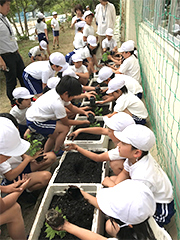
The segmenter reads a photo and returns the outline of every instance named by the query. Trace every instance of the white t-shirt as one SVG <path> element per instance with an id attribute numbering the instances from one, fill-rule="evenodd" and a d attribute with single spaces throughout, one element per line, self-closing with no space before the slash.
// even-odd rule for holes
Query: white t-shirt
<path id="1" fill-rule="evenodd" d="M 141 83 L 140 68 L 138 60 L 134 55 L 129 56 L 131 57 L 126 58 L 122 64 L 120 65 L 119 72 L 132 77 L 136 79 L 139 83 Z"/>
<path id="2" fill-rule="evenodd" d="M 109 149 L 108 154 L 109 158 L 111 161 L 116 160 L 121 160 L 126 158 L 120 156 L 119 154 L 118 147 L 115 148 L 110 150 Z"/>
<path id="3" fill-rule="evenodd" d="M 17 105 L 16 105 L 10 110 L 10 114 L 14 116 L 19 124 L 23 125 L 27 125 L 26 120 L 26 112 L 28 108 L 23 109 L 19 109 Z M 31 103 L 31 107 L 32 105 L 34 103 Z"/>
<path id="4" fill-rule="evenodd" d="M 127 108 L 130 112 L 132 114 L 140 118 L 145 119 L 148 117 L 148 113 L 146 108 L 143 102 L 136 96 L 133 93 L 129 92 L 125 94 L 123 94 L 116 100 L 116 104 L 114 108 L 114 112 L 121 112 L 125 110 Z"/>
<path id="5" fill-rule="evenodd" d="M 53 30 L 55 31 L 59 31 L 59 23 L 57 19 L 53 18 L 51 21 L 51 26 L 52 24 L 54 26 Z"/>
<path id="6" fill-rule="evenodd" d="M 20 156 L 16 156 L 18 157 L 12 157 L 7 160 L 4 162 L 0 164 L 0 174 L 3 178 L 5 177 L 4 174 L 5 174 L 11 170 L 17 167 L 22 161 L 22 157 Z"/>
<path id="7" fill-rule="evenodd" d="M 39 46 L 34 46 L 36 47 L 31 48 L 29 52 L 31 53 L 33 57 L 40 55 L 41 55 L 42 52 L 44 55 L 47 55 L 47 51 L 45 50 L 40 50 Z"/>
<path id="8" fill-rule="evenodd" d="M 113 49 L 115 49 L 113 48 L 117 46 L 117 43 L 112 37 L 110 41 L 106 38 L 102 41 L 102 48 L 104 49 L 105 47 L 105 49 L 109 48 L 111 52 Z"/>
<path id="9" fill-rule="evenodd" d="M 166 174 L 162 169 L 160 166 L 151 155 L 149 152 L 149 154 L 145 156 L 137 162 L 135 164 L 131 164 L 127 158 L 125 162 L 124 163 L 124 168 L 129 174 L 131 178 L 131 179 L 136 180 L 142 181 L 144 183 L 150 188 L 154 195 L 156 203 L 170 203 L 173 199 L 173 191 L 171 183 Z"/>
<path id="10" fill-rule="evenodd" d="M 143 92 L 143 88 L 142 87 L 137 80 L 127 75 L 121 74 L 116 74 L 115 77 L 118 80 L 116 81 L 124 80 L 125 82 L 126 88 L 127 86 L 128 91 L 132 92 L 134 94 L 141 93 Z"/>
<path id="11" fill-rule="evenodd" d="M 95 17 L 97 24 L 98 22 L 97 30 L 97 34 L 101 36 L 106 36 L 106 32 L 107 28 L 112 28 L 113 30 L 115 25 L 116 19 L 116 13 L 115 8 L 113 4 L 108 2 L 105 7 L 100 3 L 96 6 L 96 12 Z"/>
<path id="12" fill-rule="evenodd" d="M 87 46 L 86 47 L 78 49 L 79 50 L 75 50 L 75 54 L 76 52 L 80 57 L 81 55 L 81 57 L 83 60 L 89 57 L 92 57 L 89 50 Z"/>
<path id="13" fill-rule="evenodd" d="M 25 72 L 29 74 L 34 78 L 40 80 L 45 84 L 47 84 L 47 80 L 50 78 L 55 76 L 55 72 L 51 67 L 48 60 L 46 61 L 40 61 L 34 62 L 28 65 L 24 70 Z"/>
<path id="14" fill-rule="evenodd" d="M 93 26 L 86 24 L 85 25 L 83 31 L 83 36 L 88 37 L 89 35 L 93 35 L 94 37 L 94 30 Z"/>
<path id="15" fill-rule="evenodd" d="M 76 16 L 75 15 L 72 19 L 71 24 L 72 24 L 78 19 L 80 19 Z M 75 23 L 75 33 L 76 35 L 78 31 L 78 27 Z M 83 17 L 82 18 L 83 20 Z"/>
<path id="16" fill-rule="evenodd" d="M 44 33 L 44 30 L 47 29 L 47 24 L 42 21 L 40 23 L 36 23 L 35 28 L 37 29 L 37 33 L 40 34 L 40 33 Z"/>
<path id="17" fill-rule="evenodd" d="M 77 32 L 77 33 L 74 38 L 73 44 L 75 49 L 83 48 L 85 45 L 84 41 L 83 40 L 83 36 L 82 32 Z"/>
<path id="18" fill-rule="evenodd" d="M 29 121 L 33 121 L 44 122 L 50 120 L 55 120 L 60 119 L 66 117 L 67 114 L 66 113 L 65 106 L 67 106 L 71 103 L 70 102 L 66 102 L 62 100 L 60 96 L 56 91 L 57 90 L 53 89 L 50 90 L 38 98 L 30 108 L 29 107 L 26 113 L 26 117 Z"/>
<path id="19" fill-rule="evenodd" d="M 76 68 L 74 64 L 72 67 L 71 65 L 71 69 L 75 72 L 81 73 L 85 73 L 88 72 L 87 67 L 83 65 L 79 68 Z"/>

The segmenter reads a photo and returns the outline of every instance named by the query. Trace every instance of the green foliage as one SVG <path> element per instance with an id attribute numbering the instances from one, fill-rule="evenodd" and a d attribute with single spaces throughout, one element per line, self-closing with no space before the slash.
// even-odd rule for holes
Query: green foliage
<path id="1" fill-rule="evenodd" d="M 48 225 L 48 223 L 45 223 L 46 228 L 47 227 L 45 231 L 47 233 L 46 238 L 49 238 L 49 240 L 53 239 L 55 236 L 56 235 L 60 236 L 62 240 L 63 237 L 65 237 L 66 233 L 66 231 L 62 230 L 60 231 L 52 229 L 51 226 Z M 58 208 L 60 207 L 56 206 L 55 210 L 62 214 L 62 210 Z M 63 216 L 63 218 L 67 221 L 68 221 L 66 217 L 67 216 Z"/>
<path id="2" fill-rule="evenodd" d="M 94 111 L 95 115 L 102 116 L 103 108 L 101 107 L 96 107 Z"/>
<path id="3" fill-rule="evenodd" d="M 21 35 L 19 36 L 18 37 L 18 41 L 28 40 L 29 38 L 25 33 L 22 37 Z"/>
<path id="4" fill-rule="evenodd" d="M 103 53 L 102 57 L 102 61 L 105 62 L 109 61 L 108 60 L 108 55 L 111 53 L 108 51 L 104 53 Z"/>
<path id="5" fill-rule="evenodd" d="M 42 143 L 36 139 L 32 140 L 31 139 L 31 135 L 27 135 L 27 139 L 29 143 L 30 141 L 30 148 L 29 148 L 27 153 L 29 153 L 27 154 L 33 157 L 36 153 L 37 152 L 41 149 Z"/>
<path id="6" fill-rule="evenodd" d="M 53 19 L 51 19 L 47 21 L 46 20 L 47 27 L 47 31 L 49 31 L 47 32 L 52 31 L 51 25 L 51 21 Z"/>
<path id="7" fill-rule="evenodd" d="M 96 122 L 90 124 L 89 127 L 101 127 L 100 122 L 99 124 L 96 120 Z"/>
<path id="8" fill-rule="evenodd" d="M 102 94 L 98 94 L 100 95 L 96 95 L 96 101 L 101 101 L 102 99 Z"/>

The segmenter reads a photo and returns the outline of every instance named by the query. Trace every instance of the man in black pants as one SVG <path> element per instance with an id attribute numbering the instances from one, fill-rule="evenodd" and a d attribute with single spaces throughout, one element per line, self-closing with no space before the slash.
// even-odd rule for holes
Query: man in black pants
<path id="1" fill-rule="evenodd" d="M 0 0 L 0 69 L 5 72 L 6 80 L 6 89 L 7 95 L 12 105 L 14 104 L 13 99 L 12 92 L 15 88 L 17 84 L 17 78 L 18 78 L 21 85 L 25 87 L 23 80 L 22 75 L 24 68 L 25 67 L 22 59 L 18 51 L 18 46 L 10 23 L 7 17 L 6 17 L 10 9 L 10 4 L 11 0 Z"/>

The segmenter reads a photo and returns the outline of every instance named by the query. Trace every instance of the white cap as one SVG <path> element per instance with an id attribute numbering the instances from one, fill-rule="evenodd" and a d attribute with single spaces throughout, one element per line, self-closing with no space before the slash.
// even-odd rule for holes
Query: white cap
<path id="1" fill-rule="evenodd" d="M 42 14 L 44 13 L 39 12 L 38 14 L 37 12 L 37 17 L 41 19 L 45 18 L 46 17 Z"/>
<path id="2" fill-rule="evenodd" d="M 16 99 L 22 98 L 23 99 L 29 99 L 35 96 L 33 95 L 31 95 L 28 89 L 24 87 L 17 87 L 19 88 L 15 88 L 12 93 L 13 97 Z"/>
<path id="3" fill-rule="evenodd" d="M 106 33 L 107 36 L 113 36 L 113 29 L 109 28 L 107 28 Z"/>
<path id="4" fill-rule="evenodd" d="M 47 50 L 47 42 L 43 40 L 41 40 L 40 43 L 41 48 L 45 50 Z"/>
<path id="5" fill-rule="evenodd" d="M 107 215 L 114 218 L 118 219 L 124 223 L 129 224 L 135 225 L 144 222 L 148 217 L 153 216 L 156 208 L 155 200 L 153 194 L 149 188 L 143 183 L 136 180 L 128 179 L 121 182 L 113 187 L 101 189 L 97 194 L 97 201 L 100 209 Z"/>
<path id="6" fill-rule="evenodd" d="M 77 80 L 79 78 L 71 68 L 70 67 L 68 68 L 64 71 L 63 70 L 62 77 L 63 77 L 67 75 L 73 77 L 75 77 Z"/>
<path id="7" fill-rule="evenodd" d="M 174 33 L 178 33 L 176 32 L 180 31 L 180 27 L 179 24 L 174 24 L 172 27 L 172 32 Z"/>
<path id="8" fill-rule="evenodd" d="M 55 65 L 63 67 L 64 70 L 67 69 L 68 65 L 63 54 L 59 52 L 55 52 L 51 54 L 49 58 L 50 62 Z"/>
<path id="9" fill-rule="evenodd" d="M 1 125 L 0 132 L 0 154 L 7 156 L 19 156 L 23 154 L 29 149 L 30 145 L 31 144 L 27 141 L 24 141 L 26 140 L 20 138 L 20 135 L 18 130 L 12 122 L 12 121 L 4 117 L 0 117 L 0 127 Z"/>
<path id="10" fill-rule="evenodd" d="M 118 112 L 120 113 L 115 114 L 111 117 L 109 118 L 106 116 L 103 117 L 103 119 L 105 123 L 106 126 L 111 129 L 115 131 L 122 131 L 128 126 L 132 124 L 135 124 L 135 122 L 132 117 L 128 114 L 123 112 Z"/>
<path id="11" fill-rule="evenodd" d="M 104 66 L 105 67 L 101 68 L 98 74 L 97 82 L 99 83 L 103 83 L 102 82 L 107 80 L 113 73 L 112 69 L 110 67 Z"/>
<path id="12" fill-rule="evenodd" d="M 47 80 L 47 84 L 48 88 L 52 89 L 56 87 L 60 80 L 60 78 L 58 77 L 52 77 Z"/>
<path id="13" fill-rule="evenodd" d="M 118 52 L 127 52 L 135 50 L 134 49 L 134 41 L 133 40 L 129 40 L 125 42 L 120 46 L 122 47 L 118 48 Z"/>
<path id="14" fill-rule="evenodd" d="M 83 28 L 86 24 L 86 22 L 84 21 L 80 21 L 75 24 L 75 25 L 77 29 L 79 28 Z"/>
<path id="15" fill-rule="evenodd" d="M 85 7 L 88 8 L 90 6 L 88 5 Z"/>
<path id="16" fill-rule="evenodd" d="M 85 11 L 84 16 L 83 14 L 84 20 L 87 16 L 92 15 L 94 18 L 94 14 L 89 10 L 87 11 Z"/>
<path id="17" fill-rule="evenodd" d="M 57 12 L 55 10 L 53 13 L 52 11 L 52 16 L 55 15 L 57 15 Z"/>
<path id="18" fill-rule="evenodd" d="M 121 89 L 124 85 L 125 87 L 125 80 L 121 79 L 118 80 L 118 82 L 116 78 L 112 79 L 108 84 L 108 91 L 107 89 L 106 93 L 109 94 L 115 91 Z"/>
<path id="19" fill-rule="evenodd" d="M 72 57 L 72 61 L 75 62 L 83 61 L 83 60 L 80 55 L 76 54 L 73 54 Z"/>
<path id="20" fill-rule="evenodd" d="M 126 127 L 122 132 L 118 131 L 115 131 L 114 133 L 115 137 L 119 139 L 121 141 L 127 144 L 129 144 L 138 149 L 144 151 L 148 151 L 152 148 L 156 141 L 154 133 L 147 127 L 139 124 L 137 126 L 137 124 L 135 125 L 131 125 Z"/>
<path id="21" fill-rule="evenodd" d="M 92 35 L 89 35 L 87 38 L 87 43 L 94 47 L 98 46 L 97 45 L 96 37 Z"/>

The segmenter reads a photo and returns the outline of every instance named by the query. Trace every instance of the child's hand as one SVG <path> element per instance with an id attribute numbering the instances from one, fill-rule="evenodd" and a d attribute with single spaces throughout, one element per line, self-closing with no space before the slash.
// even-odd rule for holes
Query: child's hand
<path id="1" fill-rule="evenodd" d="M 67 144 L 65 145 L 66 147 L 66 151 L 77 150 L 77 145 L 72 143 L 71 144 Z M 67 147 L 68 145 L 68 149 Z"/>
<path id="2" fill-rule="evenodd" d="M 97 104 L 104 104 L 104 101 L 96 101 Z"/>
<path id="3" fill-rule="evenodd" d="M 93 114 L 95 117 L 95 113 L 91 111 L 85 111 L 85 115 L 88 117 L 89 117 L 89 113 Z"/>
<path id="4" fill-rule="evenodd" d="M 93 96 L 93 97 L 98 94 L 94 91 L 89 91 L 91 92 L 87 92 L 85 93 L 87 98 L 90 100 L 90 97 Z"/>
<path id="5" fill-rule="evenodd" d="M 77 136 L 79 135 L 79 131 L 77 130 L 73 132 L 67 136 L 67 138 L 73 141 L 74 141 Z"/>
<path id="6" fill-rule="evenodd" d="M 105 177 L 104 181 L 103 179 L 102 185 L 107 187 L 111 187 L 115 186 L 115 183 L 109 178 L 111 177 Z"/>

